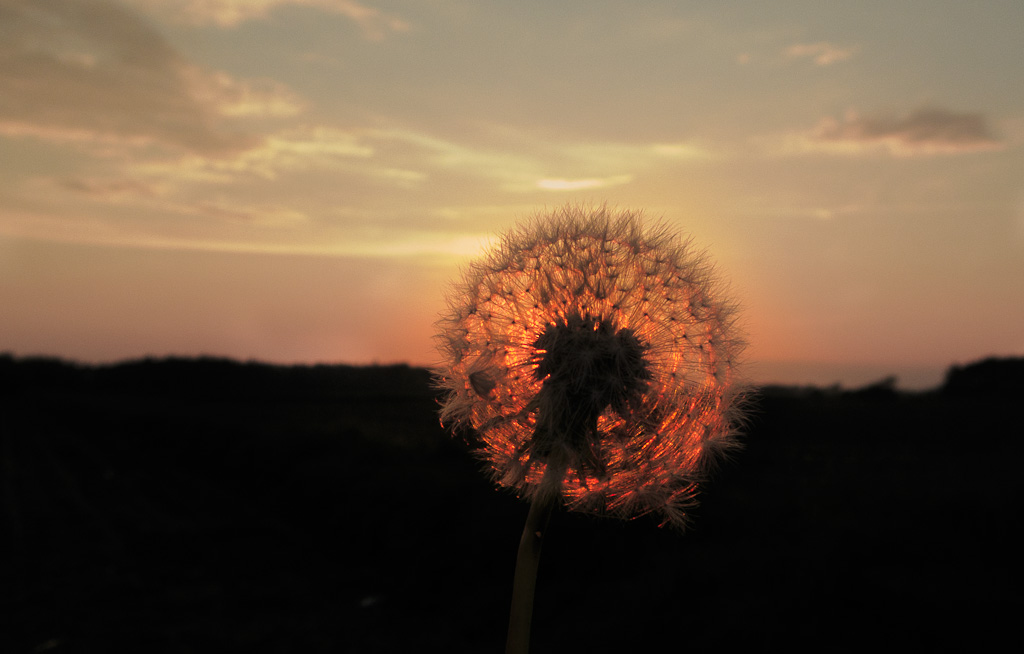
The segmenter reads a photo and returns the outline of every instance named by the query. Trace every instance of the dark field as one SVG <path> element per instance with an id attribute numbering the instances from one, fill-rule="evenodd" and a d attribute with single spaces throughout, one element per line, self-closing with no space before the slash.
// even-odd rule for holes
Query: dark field
<path id="1" fill-rule="evenodd" d="M 494 489 L 462 442 L 441 430 L 427 372 L 402 366 L 284 368 L 210 360 L 150 361 L 96 368 L 0 356 L 0 414 L 3 556 L 0 570 L 1 652 L 502 652 L 515 555 L 527 505 Z M 1020 646 L 1020 529 L 1024 505 L 1024 457 L 1019 416 L 1024 360 L 1001 360 L 953 370 L 942 390 L 904 395 L 885 383 L 857 391 L 763 388 L 741 453 L 705 488 L 692 530 L 681 537 L 643 518 L 624 523 L 561 512 L 555 515 L 541 565 L 533 635 L 533 652 L 760 651 L 1013 650 Z"/>

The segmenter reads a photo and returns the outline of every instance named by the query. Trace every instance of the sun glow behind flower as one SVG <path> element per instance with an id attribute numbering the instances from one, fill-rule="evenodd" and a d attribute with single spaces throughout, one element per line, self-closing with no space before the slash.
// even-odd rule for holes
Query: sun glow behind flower
<path id="1" fill-rule="evenodd" d="M 485 258 L 473 264 L 450 298 L 450 312 L 440 323 L 439 341 L 447 362 L 437 373 L 449 395 L 441 419 L 477 430 L 497 482 L 532 496 L 560 492 L 570 509 L 627 517 L 654 511 L 671 524 L 681 527 L 709 464 L 732 445 L 739 397 L 735 363 L 745 344 L 735 331 L 733 306 L 722 298 L 708 262 L 688 245 L 659 228 L 644 228 L 638 214 L 568 208 L 523 225 L 508 234 Z"/>

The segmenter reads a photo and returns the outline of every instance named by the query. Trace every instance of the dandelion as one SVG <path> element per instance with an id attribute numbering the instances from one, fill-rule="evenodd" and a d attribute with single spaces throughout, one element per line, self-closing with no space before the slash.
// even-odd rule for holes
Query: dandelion
<path id="1" fill-rule="evenodd" d="M 719 456 L 734 446 L 742 393 L 736 378 L 736 362 L 745 344 L 735 330 L 735 306 L 722 298 L 711 266 L 705 257 L 662 225 L 644 226 L 640 213 L 567 207 L 518 225 L 481 259 L 471 264 L 449 296 L 449 313 L 439 321 L 438 343 L 446 362 L 434 372 L 446 395 L 441 411 L 441 422 L 473 430 L 482 442 L 479 451 L 497 484 L 513 489 L 532 503 L 517 565 L 516 587 L 527 583 L 530 599 L 541 537 L 553 504 L 562 502 L 567 509 L 626 518 L 655 513 L 665 525 L 685 527 L 699 487 Z M 519 569 L 524 562 L 535 570 L 521 581 Z"/>
<path id="2" fill-rule="evenodd" d="M 655 512 L 666 523 L 682 527 L 711 462 L 734 445 L 740 392 L 734 368 L 744 343 L 734 331 L 734 306 L 722 298 L 707 259 L 662 227 L 644 228 L 637 213 L 566 208 L 514 228 L 486 257 L 472 264 L 449 297 L 449 314 L 440 321 L 439 343 L 447 362 L 436 373 L 448 395 L 441 412 L 442 422 L 472 428 L 482 441 L 481 452 L 499 485 L 515 489 L 529 499 L 548 494 L 559 495 L 568 509 L 625 517 Z"/>

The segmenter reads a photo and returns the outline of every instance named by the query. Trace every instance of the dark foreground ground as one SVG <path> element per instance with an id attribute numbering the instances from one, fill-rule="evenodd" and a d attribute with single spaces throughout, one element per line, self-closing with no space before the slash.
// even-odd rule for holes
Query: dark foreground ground
<path id="1" fill-rule="evenodd" d="M 491 486 L 462 442 L 441 430 L 426 372 L 409 368 L 283 368 L 209 360 L 147 361 L 97 369 L 0 356 L 0 527 L 6 547 L 0 563 L 0 652 L 499 652 L 503 649 L 513 565 L 526 505 Z M 856 391 L 764 388 L 742 452 L 705 491 L 693 530 L 681 537 L 644 519 L 623 523 L 561 512 L 555 516 L 541 566 L 534 627 L 534 652 L 764 651 L 1011 650 L 1019 647 L 1024 448 L 1016 406 L 1021 398 L 1022 360 L 1003 360 L 952 371 L 944 388 L 930 394 L 902 395 L 884 383 Z"/>

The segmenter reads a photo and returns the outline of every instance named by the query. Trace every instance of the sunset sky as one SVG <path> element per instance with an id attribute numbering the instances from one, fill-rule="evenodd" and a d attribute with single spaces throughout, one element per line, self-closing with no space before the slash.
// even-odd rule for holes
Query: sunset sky
<path id="1" fill-rule="evenodd" d="M 991 355 L 1024 355 L 1024 2 L 696 2 L 502 0 L 0 0 L 0 351 L 103 363 L 146 356 L 210 355 L 284 363 L 436 362 L 432 338 L 446 283 L 493 237 L 519 220 L 570 202 L 642 209 L 705 246 L 743 307 L 751 375 L 757 381 L 859 385 L 893 373 L 909 388 L 938 384 L 946 367 Z"/>

